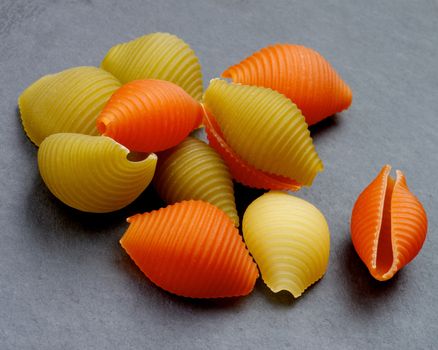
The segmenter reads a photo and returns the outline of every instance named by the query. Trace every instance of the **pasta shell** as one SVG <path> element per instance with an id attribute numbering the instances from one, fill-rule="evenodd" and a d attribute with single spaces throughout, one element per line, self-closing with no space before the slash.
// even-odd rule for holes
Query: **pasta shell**
<path id="1" fill-rule="evenodd" d="M 232 177 L 237 181 L 245 185 L 253 188 L 279 190 L 286 190 L 297 191 L 302 187 L 295 180 L 276 175 L 270 174 L 254 168 L 238 156 L 225 141 L 222 133 L 214 118 L 205 111 L 204 118 L 204 122 L 207 136 L 209 143 L 222 157 L 228 166 Z"/>
<path id="2" fill-rule="evenodd" d="M 174 35 L 167 33 L 152 33 L 140 37 L 130 42 L 118 44 L 110 49 L 101 63 L 101 67 L 115 75 L 122 83 L 127 83 L 134 80 L 143 79 L 157 79 L 170 81 L 181 87 L 196 100 L 201 100 L 203 88 L 201 66 L 198 58 L 190 46 L 181 39 Z"/>
<path id="3" fill-rule="evenodd" d="M 67 132 L 94 135 L 98 134 L 95 124 L 96 118 L 110 97 L 120 86 L 120 82 L 108 72 L 95 67 L 75 67 L 58 73 L 44 76 L 32 84 L 19 96 L 18 103 L 24 129 L 30 140 L 38 146 L 48 136 L 55 133 Z"/>
<path id="4" fill-rule="evenodd" d="M 327 223 L 321 212 L 311 204 L 302 199 L 287 194 L 283 192 L 272 191 L 263 195 L 251 203 L 244 214 L 242 226 L 245 241 L 260 270 L 262 278 L 269 288 L 275 293 L 284 290 L 289 291 L 295 297 L 299 297 L 305 289 L 321 278 L 324 274 L 328 265 L 330 245 L 330 235 Z"/>
<path id="5" fill-rule="evenodd" d="M 176 145 L 186 138 L 191 131 L 198 127 L 202 119 L 202 109 L 199 103 L 178 86 L 170 82 L 159 80 L 137 80 L 124 85 L 115 92 L 97 119 L 97 127 L 103 136 L 108 136 L 132 150 L 144 152 L 155 152 L 167 149 Z"/>
<path id="6" fill-rule="evenodd" d="M 326 59 L 315 50 L 300 45 L 286 44 L 277 44 L 262 49 L 239 63 L 227 69 L 221 76 L 229 78 L 238 83 L 261 86 L 274 89 L 292 100 L 300 109 L 305 117 L 308 124 L 312 125 L 327 117 L 346 109 L 352 104 L 352 91 Z"/>
<path id="7" fill-rule="evenodd" d="M 42 143 L 38 152 L 38 163 L 41 176 L 51 192 L 60 200 L 66 204 L 81 211 L 100 213 L 108 212 L 120 209 L 132 202 L 141 194 L 151 181 L 155 170 L 157 159 L 156 154 L 151 154 L 145 159 L 134 161 L 128 159 L 129 153 L 127 149 L 110 138 L 106 137 L 64 133 L 48 136 Z"/>
<path id="8" fill-rule="evenodd" d="M 311 185 L 318 172 L 322 171 L 323 165 L 316 152 L 306 123 L 300 111 L 293 103 L 278 92 L 266 88 L 229 83 L 219 79 L 213 79 L 204 96 L 204 105 L 206 109 L 215 119 L 223 134 L 225 141 L 236 153 L 240 157 L 253 167 L 266 172 L 292 179 L 303 185 Z"/>
<path id="9" fill-rule="evenodd" d="M 242 239 L 230 218 L 222 211 L 209 203 L 191 200 L 175 204 L 159 210 L 148 213 L 136 215 L 128 219 L 130 226 L 120 241 L 122 246 L 146 276 L 158 286 L 172 293 L 186 297 L 199 298 L 210 298 L 239 296 L 248 294 L 252 291 L 258 275 L 257 267 L 248 252 Z"/>
<path id="10" fill-rule="evenodd" d="M 215 150 L 203 142 L 192 137 L 188 137 L 181 143 L 175 147 L 161 154 L 158 163 L 156 175 L 154 179 L 155 184 L 160 197 L 170 204 L 185 200 L 194 199 L 206 201 L 216 206 L 221 209 L 232 219 L 237 227 L 239 224 L 239 218 L 236 209 L 232 179 L 228 169 L 221 157 Z"/>
<path id="11" fill-rule="evenodd" d="M 353 244 L 359 256 L 375 279 L 382 281 L 392 278 L 397 271 L 414 259 L 419 252 L 425 240 L 427 231 L 427 218 L 425 210 L 417 198 L 409 191 L 404 174 L 397 169 L 395 181 L 390 175 L 391 166 L 385 165 L 377 176 L 371 183 L 359 196 L 353 208 L 351 222 L 351 236 Z"/>

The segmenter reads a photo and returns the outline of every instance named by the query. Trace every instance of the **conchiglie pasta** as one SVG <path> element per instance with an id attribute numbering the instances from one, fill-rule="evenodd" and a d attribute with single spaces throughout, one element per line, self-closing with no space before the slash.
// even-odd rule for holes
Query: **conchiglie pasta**
<path id="1" fill-rule="evenodd" d="M 44 76 L 32 84 L 19 96 L 18 103 L 24 129 L 30 140 L 38 146 L 49 135 L 62 132 L 79 133 L 93 135 L 98 134 L 95 124 L 96 118 L 112 94 L 122 85 L 113 75 L 99 68 L 85 66 L 68 69 L 58 73 Z"/>
<path id="2" fill-rule="evenodd" d="M 200 100 L 202 96 L 203 85 L 201 68 L 198 57 L 188 44 L 176 36 L 168 33 L 152 33 L 141 37 L 126 43 L 122 43 L 115 46 L 110 49 L 101 63 L 101 67 L 115 75 L 123 84 L 134 80 L 143 79 L 157 79 L 170 81 L 181 87 L 195 99 Z"/>
<path id="3" fill-rule="evenodd" d="M 223 134 L 225 141 L 236 153 L 240 157 L 254 167 L 265 172 L 293 179 L 303 185 L 311 185 L 317 173 L 323 170 L 323 165 L 316 152 L 306 123 L 299 109 L 288 99 L 278 92 L 266 88 L 228 83 L 219 79 L 213 79 L 205 93 L 204 104 L 209 114 L 214 117 Z"/>
<path id="4" fill-rule="evenodd" d="M 145 275 L 158 286 L 172 293 L 186 297 L 199 298 L 213 298 L 239 296 L 249 294 L 253 288 L 258 275 L 257 268 L 231 219 L 222 211 L 208 202 L 190 200 L 175 204 L 150 213 L 138 214 L 128 219 L 130 226 L 119 242 Z"/>
<path id="5" fill-rule="evenodd" d="M 285 290 L 291 292 L 294 297 L 298 297 L 311 285 L 323 276 L 327 268 L 329 258 L 330 242 L 330 235 L 327 223 L 321 212 L 311 204 L 304 200 L 282 192 L 272 191 L 263 195 L 250 204 L 243 217 L 242 228 L 245 241 L 260 270 L 262 278 L 269 288 L 274 292 Z"/>
<path id="6" fill-rule="evenodd" d="M 108 136 L 132 150 L 144 152 L 158 152 L 174 146 L 181 142 L 193 130 L 198 127 L 202 119 L 202 108 L 199 102 L 194 99 L 180 87 L 170 82 L 162 80 L 147 79 L 133 81 L 124 85 L 115 92 L 97 119 L 97 127 L 103 136 Z"/>
<path id="7" fill-rule="evenodd" d="M 255 53 L 238 64 L 227 69 L 221 76 L 231 78 L 233 82 L 251 85 L 261 86 L 274 89 L 292 100 L 300 109 L 305 117 L 307 123 L 311 125 L 329 116 L 348 108 L 352 101 L 352 91 L 326 59 L 315 50 L 300 45 L 286 44 L 277 44 L 265 48 Z"/>
<path id="8" fill-rule="evenodd" d="M 82 211 L 100 213 L 113 211 L 124 207 L 136 199 L 150 183 L 154 174 L 157 160 L 156 154 L 151 154 L 140 161 L 132 161 L 128 159 L 129 150 L 108 137 L 83 135 L 70 133 L 59 133 L 47 137 L 42 143 L 38 151 L 38 163 L 41 176 L 49 189 L 59 200 L 72 207 Z"/>
<path id="9" fill-rule="evenodd" d="M 381 281 L 389 280 L 402 268 L 416 257 L 424 243 L 426 236 L 428 223 L 426 213 L 421 203 L 409 189 L 404 174 L 397 169 L 395 180 L 390 176 L 391 166 L 385 165 L 377 176 L 364 190 L 359 196 L 354 206 L 351 221 L 351 236 L 353 244 L 358 254 L 367 267 L 374 278 Z"/>
<path id="10" fill-rule="evenodd" d="M 237 227 L 239 222 L 235 204 L 233 185 L 230 173 L 226 165 L 218 153 L 208 145 L 201 141 L 191 137 L 189 137 L 177 146 L 161 154 L 158 163 L 156 175 L 154 179 L 155 184 L 160 197 L 170 204 L 191 199 L 203 200 L 212 204 L 223 210 L 233 221 Z"/>
<path id="11" fill-rule="evenodd" d="M 246 162 L 235 153 L 225 141 L 222 133 L 216 121 L 206 112 L 204 115 L 204 123 L 207 136 L 209 143 L 222 157 L 228 166 L 229 169 L 232 176 L 236 181 L 253 188 L 272 190 L 285 190 L 296 191 L 300 189 L 301 185 L 294 180 L 284 177 L 267 173 L 257 169 Z"/>

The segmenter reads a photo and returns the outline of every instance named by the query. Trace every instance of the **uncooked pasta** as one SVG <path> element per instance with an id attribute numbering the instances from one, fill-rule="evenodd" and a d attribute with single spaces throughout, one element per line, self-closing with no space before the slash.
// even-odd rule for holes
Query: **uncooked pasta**
<path id="1" fill-rule="evenodd" d="M 286 193 L 277 191 L 272 191 L 263 195 L 250 204 L 243 217 L 242 228 L 245 241 L 260 270 L 262 278 L 269 288 L 274 292 L 285 290 L 291 292 L 294 297 L 298 297 L 311 285 L 321 278 L 327 269 L 330 246 L 330 235 L 327 223 L 323 215 L 315 206 L 304 200 Z"/>
<path id="2" fill-rule="evenodd" d="M 248 252 L 232 220 L 221 210 L 207 202 L 190 200 L 178 203 L 159 210 L 143 214 L 138 214 L 128 219 L 130 226 L 120 241 L 122 246 L 141 270 L 153 283 L 166 290 L 178 295 L 195 298 L 207 298 L 240 296 L 249 294 L 252 290 L 258 275 L 257 267 Z"/>
<path id="3" fill-rule="evenodd" d="M 97 67 L 84 67 L 71 68 L 55 74 L 46 75 L 29 86 L 19 97 L 18 103 L 24 130 L 32 142 L 38 145 L 48 136 L 55 133 L 67 132 L 97 135 L 96 118 L 110 97 L 120 86 L 120 82 L 108 72 Z"/>
<path id="4" fill-rule="evenodd" d="M 113 211 L 124 207 L 136 199 L 151 182 L 156 166 L 157 158 L 155 154 L 141 156 L 137 155 L 138 160 L 132 161 L 128 159 L 130 151 L 110 138 L 69 133 L 59 133 L 47 137 L 42 143 L 38 151 L 38 164 L 41 176 L 49 189 L 59 200 L 72 207 L 82 211 L 100 213 Z"/>
<path id="5" fill-rule="evenodd" d="M 309 125 L 314 124 L 325 118 L 348 108 L 352 101 L 352 91 L 326 59 L 316 51 L 310 48 L 299 45 L 287 44 L 278 44 L 264 48 L 223 72 L 222 77 L 231 78 L 234 82 L 271 88 L 283 94 L 292 100 L 301 110 Z"/>
<path id="6" fill-rule="evenodd" d="M 154 180 L 158 192 L 161 198 L 170 204 L 185 200 L 194 199 L 202 200 L 211 203 L 224 211 L 232 219 L 236 226 L 240 225 L 236 209 L 232 179 L 228 168 L 219 154 L 211 147 L 205 143 L 192 137 L 188 137 L 181 143 L 177 146 L 161 154 L 160 155 Z"/>
<path id="7" fill-rule="evenodd" d="M 383 281 L 392 278 L 394 274 L 416 257 L 425 241 L 427 230 L 427 218 L 425 210 L 417 198 L 412 194 L 407 185 L 405 175 L 397 169 L 395 180 L 390 176 L 391 166 L 385 165 L 377 176 L 364 190 L 359 196 L 354 206 L 351 221 L 351 236 L 353 244 L 359 256 L 365 264 L 374 278 Z"/>
<path id="8" fill-rule="evenodd" d="M 145 152 L 157 152 L 167 149 L 176 145 L 186 138 L 191 131 L 198 127 L 202 119 L 202 110 L 201 105 L 180 87 L 170 82 L 162 80 L 147 79 L 134 81 L 124 85 L 114 93 L 97 119 L 97 127 L 102 135 L 111 137 L 131 150 Z"/>
<path id="9" fill-rule="evenodd" d="M 229 83 L 219 79 L 213 79 L 210 84 L 204 96 L 204 105 L 210 115 L 214 117 L 220 128 L 225 140 L 237 154 L 251 165 L 266 172 L 292 179 L 303 185 L 311 185 L 316 175 L 323 170 L 323 165 L 316 152 L 306 123 L 299 109 L 288 99 L 284 95 L 267 88 Z"/>
<path id="10" fill-rule="evenodd" d="M 174 35 L 167 33 L 152 33 L 140 37 L 128 42 L 119 44 L 111 48 L 106 55 L 101 64 L 102 68 L 110 72 L 119 79 L 123 84 L 134 80 L 143 79 L 158 79 L 170 81 L 180 86 L 195 99 L 201 100 L 203 88 L 201 66 L 198 58 L 195 53 L 186 42 Z"/>

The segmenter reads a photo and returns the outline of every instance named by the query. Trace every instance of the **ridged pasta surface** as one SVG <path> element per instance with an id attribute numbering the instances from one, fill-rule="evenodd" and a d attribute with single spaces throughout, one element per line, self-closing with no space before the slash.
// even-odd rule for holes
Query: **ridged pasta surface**
<path id="1" fill-rule="evenodd" d="M 124 85 L 115 92 L 97 119 L 97 127 L 102 134 L 110 137 L 132 150 L 144 152 L 155 152 L 164 150 L 179 144 L 193 130 L 198 127 L 202 119 L 202 110 L 201 105 L 180 87 L 168 81 L 148 79 L 133 81 Z"/>
<path id="2" fill-rule="evenodd" d="M 148 213 L 136 215 L 128 219 L 130 226 L 120 241 L 122 246 L 142 271 L 153 283 L 170 292 L 182 296 L 196 298 L 210 298 L 239 296 L 249 294 L 252 290 L 258 275 L 257 268 L 231 219 L 221 210 L 207 202 L 190 200 L 178 203 L 159 210 Z"/>
<path id="3" fill-rule="evenodd" d="M 48 136 L 55 133 L 67 132 L 94 135 L 98 134 L 95 123 L 97 116 L 111 96 L 121 85 L 117 79 L 109 73 L 99 68 L 85 66 L 68 69 L 58 73 L 44 76 L 29 86 L 20 96 L 18 101 L 23 127 L 30 140 L 38 146 Z"/>
<path id="4" fill-rule="evenodd" d="M 101 64 L 102 68 L 110 72 L 119 79 L 123 84 L 134 80 L 143 79 L 157 79 L 170 81 L 180 86 L 190 95 L 197 100 L 201 100 L 203 88 L 201 66 L 198 58 L 190 46 L 181 39 L 174 35 L 167 33 L 152 33 L 140 37 L 129 42 L 119 44 L 111 48 L 106 55 Z"/>
<path id="5" fill-rule="evenodd" d="M 284 190 L 297 191 L 302 187 L 295 180 L 280 176 L 267 173 L 257 169 L 246 162 L 238 156 L 224 140 L 222 132 L 213 117 L 206 112 L 204 115 L 204 123 L 207 136 L 209 143 L 222 157 L 228 166 L 228 167 L 233 178 L 237 181 L 249 187 L 270 190 Z"/>
<path id="6" fill-rule="evenodd" d="M 314 50 L 303 46 L 290 44 L 277 44 L 262 49 L 239 63 L 227 69 L 221 76 L 231 78 L 234 82 L 271 88 L 283 94 L 289 98 L 299 107 L 306 119 L 307 123 L 311 125 L 325 118 L 348 108 L 352 101 L 352 91 L 326 59 Z"/>
<path id="7" fill-rule="evenodd" d="M 160 197 L 170 204 L 191 199 L 202 200 L 210 203 L 221 209 L 232 219 L 237 227 L 239 224 L 239 218 L 236 209 L 232 179 L 228 168 L 219 154 L 211 147 L 205 143 L 192 137 L 188 137 L 181 143 L 175 147 L 160 154 L 155 177 L 154 182 Z"/>
<path id="8" fill-rule="evenodd" d="M 219 79 L 213 79 L 205 93 L 204 104 L 206 109 L 215 119 L 223 134 L 225 141 L 236 153 L 240 157 L 254 167 L 269 173 L 292 179 L 303 185 L 311 185 L 317 173 L 323 170 L 323 165 L 316 152 L 306 123 L 299 109 L 288 99 L 279 93 L 266 88 L 229 83 Z"/>
<path id="9" fill-rule="evenodd" d="M 391 166 L 385 165 L 379 174 L 359 196 L 354 206 L 351 221 L 351 236 L 353 244 L 358 254 L 367 267 L 374 278 L 381 281 L 391 279 L 396 272 L 411 261 L 419 252 L 425 240 L 427 231 L 427 218 L 425 210 L 419 201 L 409 190 L 404 174 L 400 171 L 396 172 L 397 176 L 395 180 L 390 176 Z"/>
<path id="10" fill-rule="evenodd" d="M 305 289 L 321 278 L 324 274 L 328 265 L 330 245 L 330 235 L 327 223 L 321 212 L 311 204 L 299 198 L 283 192 L 272 191 L 263 195 L 250 204 L 243 217 L 242 228 L 245 241 L 260 270 L 263 280 L 274 293 L 283 290 L 288 290 L 295 297 L 299 297 Z"/>
<path id="11" fill-rule="evenodd" d="M 100 213 L 113 211 L 124 207 L 136 199 L 151 182 L 156 166 L 157 158 L 155 154 L 150 154 L 147 158 L 137 161 L 131 161 L 127 159 L 129 153 L 127 149 L 108 137 L 86 135 L 67 133 L 59 133 L 47 137 L 42 143 L 38 151 L 38 163 L 41 176 L 51 192 L 60 200 L 66 204 L 81 211 Z"/>

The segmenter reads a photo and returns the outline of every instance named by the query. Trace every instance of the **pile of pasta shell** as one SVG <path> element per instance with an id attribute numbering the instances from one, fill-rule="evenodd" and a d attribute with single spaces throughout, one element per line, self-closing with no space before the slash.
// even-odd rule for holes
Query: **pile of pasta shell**
<path id="1" fill-rule="evenodd" d="M 351 90 L 328 62 L 315 50 L 300 45 L 280 44 L 267 47 L 224 71 L 223 78 L 212 79 L 204 93 L 201 66 L 195 52 L 181 39 L 169 33 L 152 33 L 113 47 L 107 52 L 99 67 L 77 67 L 42 77 L 27 88 L 18 99 L 23 127 L 30 140 L 38 147 L 38 164 L 41 176 L 50 191 L 63 203 L 81 211 L 101 213 L 119 210 L 132 202 L 153 182 L 158 194 L 169 206 L 148 213 L 138 214 L 127 219 L 129 226 L 119 242 L 140 269 L 153 283 L 174 294 L 194 298 L 208 298 L 242 296 L 251 292 L 259 275 L 273 292 L 287 290 L 296 297 L 325 274 L 329 262 L 330 234 L 326 219 L 315 206 L 285 191 L 297 191 L 303 186 L 310 186 L 324 166 L 314 147 L 308 126 L 349 107 L 352 100 Z M 362 259 L 379 250 L 379 268 L 372 259 L 370 272 L 378 279 L 387 279 L 417 254 L 424 240 L 427 228 L 426 215 L 420 204 L 406 194 L 416 205 L 422 219 L 416 220 L 419 239 L 412 239 L 415 253 L 398 253 L 397 247 L 391 250 L 392 259 L 384 258 L 380 248 L 363 249 L 376 234 L 365 230 L 361 220 L 368 215 L 365 200 L 359 200 L 353 212 L 352 231 L 353 242 Z M 233 180 L 250 187 L 268 191 L 248 206 L 242 220 L 242 236 L 239 232 L 240 221 L 235 202 Z M 189 133 L 204 126 L 209 143 L 193 137 Z M 381 245 L 388 249 L 388 239 L 377 238 Z M 396 190 L 405 183 L 403 179 L 389 188 Z M 387 216 L 376 211 L 375 221 Z"/>

